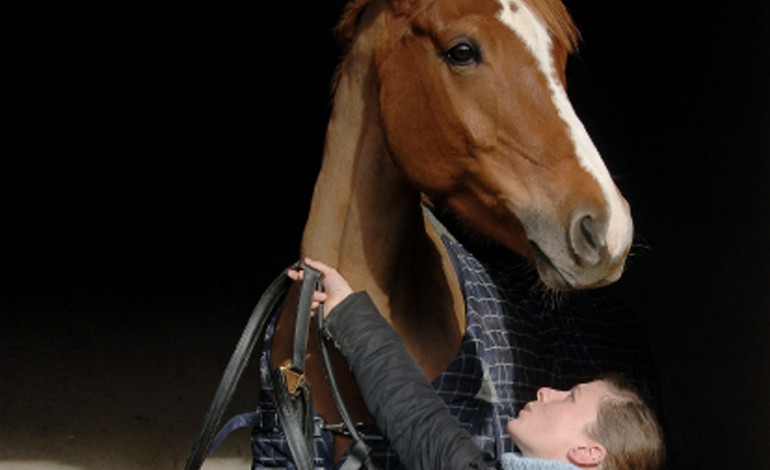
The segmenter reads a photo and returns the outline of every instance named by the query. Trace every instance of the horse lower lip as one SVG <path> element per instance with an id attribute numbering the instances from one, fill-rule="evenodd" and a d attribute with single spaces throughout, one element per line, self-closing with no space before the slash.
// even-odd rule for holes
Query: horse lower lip
<path id="1" fill-rule="evenodd" d="M 541 279 L 545 281 L 543 273 L 545 270 L 549 275 L 549 287 L 559 290 L 572 290 L 573 286 L 557 267 L 552 262 L 550 258 L 545 253 L 534 241 L 530 240 L 530 244 L 534 254 L 536 264 L 541 275 Z"/>

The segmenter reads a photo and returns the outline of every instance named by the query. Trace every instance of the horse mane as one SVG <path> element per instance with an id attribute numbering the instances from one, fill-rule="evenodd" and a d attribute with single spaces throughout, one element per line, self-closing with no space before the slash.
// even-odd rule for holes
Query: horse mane
<path id="1" fill-rule="evenodd" d="M 350 0 L 347 3 L 339 19 L 334 28 L 333 32 L 338 42 L 346 49 L 352 40 L 360 15 L 364 9 L 372 0 Z"/>

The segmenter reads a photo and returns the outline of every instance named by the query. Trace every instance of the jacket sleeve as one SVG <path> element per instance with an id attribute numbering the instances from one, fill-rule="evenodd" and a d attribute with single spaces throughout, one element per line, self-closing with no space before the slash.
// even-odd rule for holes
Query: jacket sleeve
<path id="1" fill-rule="evenodd" d="M 357 381 L 369 411 L 374 416 L 378 427 L 386 437 L 407 469 L 439 469 L 443 470 L 496 468 L 498 464 L 490 459 L 472 440 L 468 432 L 461 428 L 405 346 L 398 334 L 379 313 L 366 292 L 359 292 L 349 296 L 335 308 L 326 320 L 326 334 L 332 338 L 337 348 L 345 357 Z"/>

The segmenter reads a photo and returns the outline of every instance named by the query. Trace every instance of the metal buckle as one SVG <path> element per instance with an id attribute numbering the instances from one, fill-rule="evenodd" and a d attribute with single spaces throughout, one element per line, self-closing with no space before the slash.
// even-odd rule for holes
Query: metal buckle
<path id="1" fill-rule="evenodd" d="M 305 375 L 296 371 L 292 368 L 291 364 L 288 360 L 287 363 L 283 365 L 279 368 L 283 376 L 289 394 L 296 398 L 300 393 L 299 388 L 305 384 Z"/>

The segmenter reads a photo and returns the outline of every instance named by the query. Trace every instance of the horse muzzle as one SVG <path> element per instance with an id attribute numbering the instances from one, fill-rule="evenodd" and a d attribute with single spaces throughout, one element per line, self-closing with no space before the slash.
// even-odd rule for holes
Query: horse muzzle
<path id="1" fill-rule="evenodd" d="M 541 280 L 552 289 L 562 291 L 589 289 L 605 286 L 616 282 L 622 275 L 631 244 L 633 232 L 632 220 L 626 211 L 617 222 L 588 213 L 575 211 L 567 227 L 560 231 L 548 231 L 544 233 L 565 233 L 562 239 L 543 237 L 538 240 L 537 234 L 529 240 L 534 260 Z"/>

